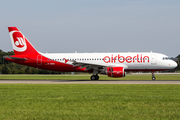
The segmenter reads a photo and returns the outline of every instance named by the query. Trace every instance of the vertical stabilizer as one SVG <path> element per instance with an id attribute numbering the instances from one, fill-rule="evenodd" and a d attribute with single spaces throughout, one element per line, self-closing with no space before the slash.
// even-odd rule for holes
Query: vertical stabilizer
<path id="1" fill-rule="evenodd" d="M 9 32 L 12 44 L 12 45 L 14 52 L 15 55 L 19 55 L 32 54 L 37 54 L 38 52 L 36 50 L 27 39 L 16 27 L 8 27 Z"/>

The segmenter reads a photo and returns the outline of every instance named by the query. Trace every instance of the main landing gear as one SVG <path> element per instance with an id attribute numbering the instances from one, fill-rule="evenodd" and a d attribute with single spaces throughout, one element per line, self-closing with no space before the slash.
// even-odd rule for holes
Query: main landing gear
<path id="1" fill-rule="evenodd" d="M 98 72 L 99 74 L 98 70 L 94 69 L 93 71 L 93 75 L 91 76 L 91 80 L 99 80 Z"/>
<path id="2" fill-rule="evenodd" d="M 153 81 L 157 79 L 156 78 L 154 75 L 154 71 L 152 71 L 152 79 Z"/>
<path id="3" fill-rule="evenodd" d="M 91 78 L 91 80 L 99 80 L 99 77 L 97 73 L 96 75 L 92 75 Z"/>

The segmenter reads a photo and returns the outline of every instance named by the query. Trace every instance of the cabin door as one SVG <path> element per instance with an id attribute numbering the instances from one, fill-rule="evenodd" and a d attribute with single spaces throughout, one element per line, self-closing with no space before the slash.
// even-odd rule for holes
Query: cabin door
<path id="1" fill-rule="evenodd" d="M 43 56 L 39 55 L 37 57 L 37 65 L 42 65 L 42 57 Z"/>

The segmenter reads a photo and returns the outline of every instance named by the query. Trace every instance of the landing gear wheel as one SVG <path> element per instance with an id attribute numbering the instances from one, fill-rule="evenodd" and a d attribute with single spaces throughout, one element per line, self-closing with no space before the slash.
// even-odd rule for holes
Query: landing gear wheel
<path id="1" fill-rule="evenodd" d="M 155 80 L 157 79 L 154 77 L 152 77 L 153 82 Z"/>
<path id="2" fill-rule="evenodd" d="M 99 76 L 97 75 L 95 75 L 96 80 L 99 80 Z"/>
<path id="3" fill-rule="evenodd" d="M 99 76 L 97 75 L 92 75 L 91 78 L 91 80 L 99 80 Z"/>
<path id="4" fill-rule="evenodd" d="M 95 75 L 92 75 L 91 78 L 91 80 L 95 80 L 96 79 Z"/>

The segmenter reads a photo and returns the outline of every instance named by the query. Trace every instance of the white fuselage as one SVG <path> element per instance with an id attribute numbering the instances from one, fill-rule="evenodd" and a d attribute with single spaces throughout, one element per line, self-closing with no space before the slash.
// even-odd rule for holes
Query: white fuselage
<path id="1" fill-rule="evenodd" d="M 177 63 L 172 60 L 168 58 L 168 56 L 158 53 L 146 52 L 142 52 L 134 53 L 128 52 L 130 53 L 64 53 L 58 54 L 60 53 L 45 54 L 41 54 L 44 56 L 52 60 L 65 63 L 65 59 L 70 60 L 66 63 L 69 64 L 71 64 L 73 60 L 78 62 L 82 62 L 91 64 L 98 64 L 102 66 L 109 66 L 114 67 L 119 66 L 124 67 L 124 70 L 127 71 L 134 71 L 139 70 L 146 71 L 151 70 L 149 71 L 155 70 L 153 71 L 160 70 L 166 70 L 175 68 L 177 65 Z"/>

